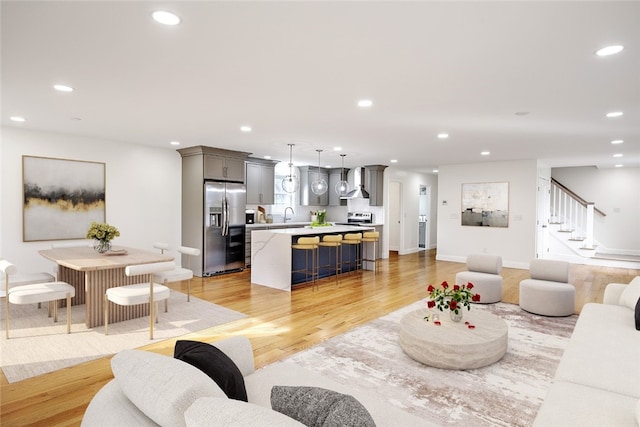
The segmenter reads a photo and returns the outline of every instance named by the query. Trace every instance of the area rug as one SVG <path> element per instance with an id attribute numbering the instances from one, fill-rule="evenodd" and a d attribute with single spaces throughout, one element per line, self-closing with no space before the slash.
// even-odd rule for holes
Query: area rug
<path id="1" fill-rule="evenodd" d="M 285 360 L 315 371 L 340 383 L 367 390 L 391 404 L 437 425 L 480 426 L 530 426 L 549 388 L 557 366 L 574 328 L 577 316 L 553 318 L 534 315 L 523 311 L 516 305 L 501 303 L 486 305 L 474 305 L 472 310 L 486 310 L 504 319 L 508 325 L 509 340 L 507 353 L 499 362 L 483 368 L 466 371 L 454 371 L 429 367 L 413 360 L 405 354 L 399 345 L 399 320 L 408 312 L 425 307 L 425 301 L 420 301 L 294 355 Z"/>
<path id="2" fill-rule="evenodd" d="M 10 340 L 6 339 L 4 331 L 4 306 L 2 310 L 2 332 L 0 342 L 0 364 L 9 383 L 11 383 L 116 353 L 124 349 L 136 348 L 155 342 L 187 334 L 246 317 L 246 315 L 191 296 L 191 301 L 187 303 L 187 295 L 172 290 L 169 302 L 169 311 L 165 314 L 160 303 L 159 321 L 154 328 L 154 341 L 149 340 L 149 318 L 145 317 L 109 324 L 109 335 L 105 336 L 103 327 L 89 329 L 84 325 L 85 305 L 72 307 L 72 319 L 71 334 L 66 334 L 66 308 L 59 309 L 58 323 L 53 323 L 53 319 L 47 317 L 46 308 L 39 309 L 34 305 L 11 305 L 11 319 Z"/>

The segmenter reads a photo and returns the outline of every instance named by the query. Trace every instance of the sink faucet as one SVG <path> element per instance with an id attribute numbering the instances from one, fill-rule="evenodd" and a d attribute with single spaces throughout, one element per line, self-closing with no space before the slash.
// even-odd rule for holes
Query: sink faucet
<path id="1" fill-rule="evenodd" d="M 284 211 L 284 222 L 286 223 L 287 221 L 293 219 L 291 218 L 287 218 L 287 210 L 291 210 L 291 214 L 293 215 L 295 214 L 292 207 L 286 207 Z"/>

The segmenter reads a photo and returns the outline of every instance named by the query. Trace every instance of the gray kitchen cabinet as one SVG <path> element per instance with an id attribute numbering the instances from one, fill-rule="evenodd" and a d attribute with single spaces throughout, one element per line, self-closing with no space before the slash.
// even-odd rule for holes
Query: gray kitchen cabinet
<path id="1" fill-rule="evenodd" d="M 369 193 L 369 206 L 383 206 L 383 195 L 384 173 L 384 169 L 388 166 L 382 165 L 370 165 L 368 166 L 364 166 L 366 173 L 365 179 L 369 182 L 365 182 L 365 187 Z"/>
<path id="2" fill-rule="evenodd" d="M 264 204 L 271 205 L 275 203 L 274 181 L 275 179 L 275 161 L 252 160 L 246 162 L 246 174 L 247 204 Z"/>
<path id="3" fill-rule="evenodd" d="M 329 184 L 329 176 L 326 169 L 312 166 L 302 166 L 299 168 L 300 172 L 300 205 L 305 206 L 329 206 L 329 188 L 324 194 L 318 195 L 314 194 L 311 189 L 311 185 L 316 179 L 323 178 Z"/>
<path id="4" fill-rule="evenodd" d="M 238 182 L 244 182 L 245 178 L 245 163 L 243 158 L 228 157 L 218 155 L 204 154 L 204 179 L 233 181 Z"/>

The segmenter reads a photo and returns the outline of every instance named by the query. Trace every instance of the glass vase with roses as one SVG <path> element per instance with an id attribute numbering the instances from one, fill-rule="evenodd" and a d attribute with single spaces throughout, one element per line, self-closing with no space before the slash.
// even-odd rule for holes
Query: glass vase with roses
<path id="1" fill-rule="evenodd" d="M 462 318 L 462 311 L 463 307 L 467 307 L 467 311 L 471 309 L 471 302 L 480 302 L 480 295 L 472 292 L 474 285 L 470 282 L 466 284 L 450 286 L 447 281 L 443 281 L 438 289 L 432 285 L 427 286 L 427 291 L 429 294 L 429 299 L 427 302 L 428 309 L 436 308 L 441 311 L 448 310 L 453 321 L 460 321 Z"/>

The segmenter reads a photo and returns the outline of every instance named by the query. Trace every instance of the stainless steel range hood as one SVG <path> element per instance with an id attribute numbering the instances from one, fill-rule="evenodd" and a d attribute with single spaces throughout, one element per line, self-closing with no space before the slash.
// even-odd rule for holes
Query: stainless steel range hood
<path id="1" fill-rule="evenodd" d="M 346 197 L 348 199 L 369 199 L 369 194 L 365 188 L 365 174 L 366 172 L 364 167 L 359 167 L 354 169 L 354 177 L 355 189 L 349 192 Z"/>

